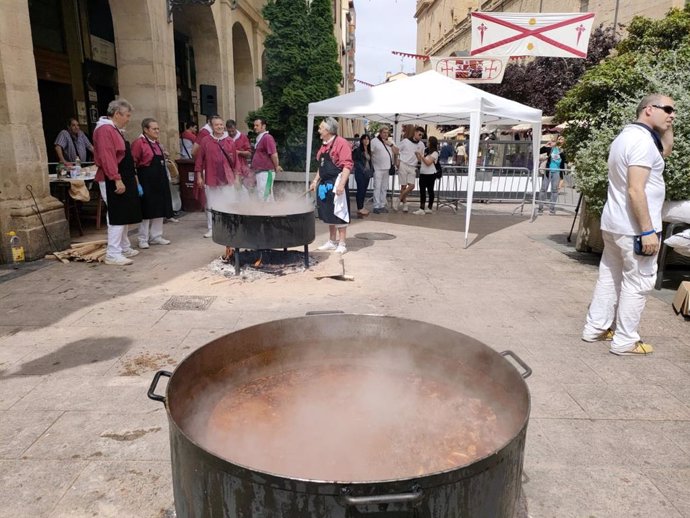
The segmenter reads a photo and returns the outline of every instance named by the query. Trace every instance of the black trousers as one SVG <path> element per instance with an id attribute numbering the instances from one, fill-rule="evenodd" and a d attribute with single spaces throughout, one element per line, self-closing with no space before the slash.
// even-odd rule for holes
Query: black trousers
<path id="1" fill-rule="evenodd" d="M 368 185 L 369 185 L 370 179 L 362 170 L 355 170 L 356 192 L 356 199 L 357 209 L 360 210 L 364 207 L 365 198 Z"/>
<path id="2" fill-rule="evenodd" d="M 425 208 L 427 197 L 427 191 L 428 193 L 428 208 L 431 209 L 433 205 L 435 193 L 434 192 L 434 188 L 436 179 L 434 174 L 420 174 L 419 177 L 420 199 L 420 205 L 421 209 Z"/>

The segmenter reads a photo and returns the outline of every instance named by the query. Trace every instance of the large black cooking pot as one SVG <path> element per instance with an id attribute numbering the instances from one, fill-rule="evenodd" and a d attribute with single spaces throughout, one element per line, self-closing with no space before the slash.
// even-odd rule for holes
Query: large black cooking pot
<path id="1" fill-rule="evenodd" d="M 316 314 L 303 317 L 268 322 L 231 333 L 215 340 L 193 352 L 172 372 L 158 371 L 148 391 L 149 398 L 164 402 L 169 421 L 175 508 L 179 518 L 251 517 L 256 518 L 342 518 L 360 516 L 374 517 L 514 518 L 520 491 L 526 429 L 530 410 L 529 393 L 524 380 L 532 371 L 510 351 L 499 353 L 469 336 L 428 323 L 383 316 L 336 314 Z M 210 394 L 218 394 L 218 387 L 227 387 L 226 391 L 302 366 L 349 364 L 374 365 L 384 355 L 388 358 L 405 357 L 404 365 L 419 375 L 441 380 L 457 390 L 493 398 L 498 425 L 503 428 L 507 438 L 487 453 L 447 469 L 398 478 L 382 477 L 372 480 L 318 480 L 258 470 L 249 463 L 241 464 L 215 454 L 200 444 L 198 433 L 190 424 L 196 413 L 217 403 L 209 400 Z M 170 377 L 164 397 L 155 393 L 157 384 L 162 376 Z M 359 453 L 346 439 L 342 445 L 354 457 Z M 521 374 L 504 356 L 510 356 L 525 369 Z M 419 447 L 434 450 L 435 444 L 421 444 L 411 448 L 410 455 Z M 420 427 L 428 426 L 420 415 L 419 421 L 405 424 Z"/>
<path id="2" fill-rule="evenodd" d="M 308 245 L 315 240 L 315 217 L 313 209 L 304 212 L 276 215 L 250 215 L 212 210 L 212 237 L 213 241 L 224 246 L 234 247 L 235 251 L 235 272 L 239 274 L 241 249 L 261 250 L 304 246 L 304 253 L 305 267 L 308 268 Z"/>
<path id="3" fill-rule="evenodd" d="M 305 212 L 279 215 L 249 215 L 223 212 L 212 210 L 212 235 L 214 242 L 227 246 L 238 248 L 255 249 L 287 248 L 309 244 L 315 240 L 315 218 L 313 209 Z"/>

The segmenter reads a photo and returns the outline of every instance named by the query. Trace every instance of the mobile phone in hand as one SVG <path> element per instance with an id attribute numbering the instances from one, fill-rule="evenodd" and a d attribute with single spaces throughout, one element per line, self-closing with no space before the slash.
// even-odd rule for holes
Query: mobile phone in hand
<path id="1" fill-rule="evenodd" d="M 644 253 L 643 251 L 642 240 L 642 236 L 638 235 L 639 236 L 634 236 L 634 253 L 635 255 L 646 256 L 650 256 L 655 254 Z"/>

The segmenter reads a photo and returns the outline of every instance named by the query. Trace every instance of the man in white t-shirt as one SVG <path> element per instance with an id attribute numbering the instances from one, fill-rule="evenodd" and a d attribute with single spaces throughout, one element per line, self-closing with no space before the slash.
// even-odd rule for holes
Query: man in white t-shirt
<path id="1" fill-rule="evenodd" d="M 386 206 L 386 199 L 389 182 L 389 171 L 395 165 L 398 148 L 388 141 L 390 131 L 388 126 L 380 126 L 378 136 L 372 138 L 370 143 L 371 151 L 371 160 L 374 171 L 373 180 L 374 180 L 373 195 L 373 214 L 388 213 Z"/>
<path id="2" fill-rule="evenodd" d="M 414 133 L 412 138 L 406 138 L 401 141 L 399 147 L 399 155 L 398 174 L 400 182 L 400 195 L 399 202 L 396 209 L 404 212 L 408 212 L 407 196 L 414 190 L 416 182 L 416 168 L 419 162 L 417 156 L 417 152 L 423 155 L 425 147 L 421 141 L 425 129 L 419 126 L 414 129 Z"/>
<path id="3" fill-rule="evenodd" d="M 599 276 L 587 316 L 582 338 L 586 342 L 612 341 L 610 352 L 617 355 L 643 355 L 652 353 L 653 347 L 641 340 L 638 330 L 647 295 L 655 285 L 660 236 L 662 228 L 661 211 L 665 195 L 665 185 L 663 177 L 664 158 L 670 154 L 673 142 L 672 125 L 676 114 L 673 99 L 659 94 L 651 94 L 642 99 L 637 109 L 637 121 L 625 127 L 612 143 L 608 160 L 608 197 L 601 218 L 601 228 L 605 245 L 599 269 Z M 637 239 L 639 251 L 634 250 Z"/>

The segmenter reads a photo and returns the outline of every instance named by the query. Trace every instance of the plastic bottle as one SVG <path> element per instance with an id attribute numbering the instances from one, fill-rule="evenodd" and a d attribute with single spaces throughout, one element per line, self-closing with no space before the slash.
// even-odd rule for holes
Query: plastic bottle
<path id="1" fill-rule="evenodd" d="M 74 179 L 75 178 L 79 177 L 81 174 L 81 162 L 78 156 L 75 161 L 74 165 L 71 171 L 71 175 Z"/>
<path id="2" fill-rule="evenodd" d="M 11 247 L 13 263 L 15 264 L 20 263 L 25 261 L 25 255 L 23 246 L 22 246 L 19 238 L 14 231 L 11 231 L 7 234 L 10 238 L 10 247 Z"/>

